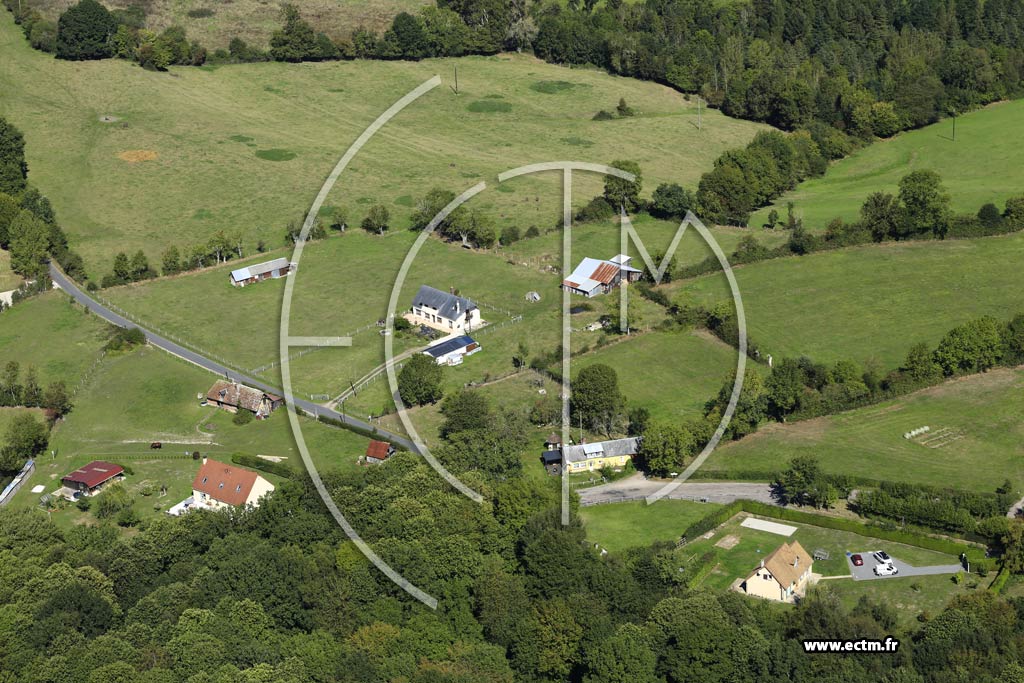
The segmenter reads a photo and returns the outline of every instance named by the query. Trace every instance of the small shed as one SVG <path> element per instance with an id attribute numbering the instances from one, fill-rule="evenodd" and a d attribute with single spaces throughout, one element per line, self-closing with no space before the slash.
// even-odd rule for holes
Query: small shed
<path id="1" fill-rule="evenodd" d="M 395 451 L 395 447 L 387 441 L 371 440 L 367 448 L 365 456 L 365 460 L 367 464 L 380 464 L 387 460 Z"/>
<path id="2" fill-rule="evenodd" d="M 556 433 L 551 433 L 547 438 L 545 442 L 545 448 L 548 450 L 554 450 L 556 451 L 560 449 L 562 444 L 562 440 L 560 436 Z"/>
<path id="3" fill-rule="evenodd" d="M 562 460 L 562 455 L 560 451 L 556 450 L 546 450 L 541 456 L 544 467 L 560 464 Z"/>
<path id="4" fill-rule="evenodd" d="M 527 302 L 532 303 L 540 302 L 541 298 L 540 294 L 536 291 L 529 291 L 525 297 Z"/>

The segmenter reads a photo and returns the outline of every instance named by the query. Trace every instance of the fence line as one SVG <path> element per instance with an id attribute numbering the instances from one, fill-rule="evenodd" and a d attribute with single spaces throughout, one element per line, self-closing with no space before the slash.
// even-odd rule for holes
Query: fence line
<path id="1" fill-rule="evenodd" d="M 95 298 L 112 311 L 142 327 L 149 330 L 186 348 L 218 362 L 224 366 L 243 373 L 249 373 L 250 371 L 240 367 L 233 362 L 198 346 L 190 340 L 184 339 L 157 326 L 148 323 L 131 313 L 110 302 L 96 293 L 92 293 Z"/>
<path id="2" fill-rule="evenodd" d="M 34 469 L 34 460 L 29 459 L 19 473 L 0 493 L 0 507 L 10 501 L 29 477 Z"/>
<path id="3" fill-rule="evenodd" d="M 92 364 L 85 372 L 73 388 L 72 387 L 70 398 L 74 399 L 80 391 L 86 387 L 92 380 L 98 368 L 102 363 L 105 358 L 107 352 L 104 348 L 94 360 Z"/>
<path id="4" fill-rule="evenodd" d="M 337 348 L 331 345 L 323 345 L 304 348 L 288 355 L 289 362 L 314 352 L 319 351 L 325 348 Z M 280 360 L 274 360 L 267 364 L 248 370 L 249 374 L 260 374 L 268 370 L 280 366 Z M 341 336 L 353 337 L 372 328 L 378 327 L 378 323 L 374 322 L 365 325 L 347 334 Z"/>

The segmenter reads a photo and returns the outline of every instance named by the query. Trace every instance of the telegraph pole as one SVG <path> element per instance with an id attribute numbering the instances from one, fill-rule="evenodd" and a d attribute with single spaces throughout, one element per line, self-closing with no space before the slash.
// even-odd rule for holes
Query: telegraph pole
<path id="1" fill-rule="evenodd" d="M 698 131 L 702 130 L 701 108 L 702 100 L 698 94 L 697 99 L 697 103 L 698 125 Z"/>

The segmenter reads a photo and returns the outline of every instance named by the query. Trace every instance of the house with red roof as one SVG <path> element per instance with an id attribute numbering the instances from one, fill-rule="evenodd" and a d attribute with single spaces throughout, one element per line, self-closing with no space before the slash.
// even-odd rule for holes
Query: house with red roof
<path id="1" fill-rule="evenodd" d="M 109 482 L 124 478 L 124 469 L 120 466 L 106 461 L 93 461 L 61 478 L 62 484 L 72 498 L 95 495 Z"/>
<path id="2" fill-rule="evenodd" d="M 177 516 L 196 509 L 216 510 L 228 507 L 259 506 L 261 499 L 274 491 L 275 486 L 254 471 L 205 458 L 193 481 L 192 496 L 177 504 L 167 511 L 171 516 Z"/>
<path id="3" fill-rule="evenodd" d="M 368 445 L 364 460 L 366 464 L 380 464 L 387 460 L 395 451 L 395 447 L 387 441 L 371 440 Z"/>

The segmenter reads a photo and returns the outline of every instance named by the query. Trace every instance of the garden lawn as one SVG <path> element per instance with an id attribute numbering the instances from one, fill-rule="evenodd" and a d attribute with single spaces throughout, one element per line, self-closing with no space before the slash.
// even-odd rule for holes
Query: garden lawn
<path id="1" fill-rule="evenodd" d="M 699 503 L 681 500 L 666 499 L 650 505 L 643 501 L 599 505 L 580 508 L 579 514 L 584 523 L 588 539 L 613 553 L 634 547 L 645 547 L 657 541 L 676 541 L 688 526 L 707 515 L 720 506 L 712 503 Z"/>
<path id="2" fill-rule="evenodd" d="M 348 61 L 294 64 L 272 63 L 172 68 L 169 73 L 150 72 L 126 61 L 65 62 L 31 49 L 9 14 L 0 17 L 0 91 L 0 114 L 24 132 L 31 181 L 47 195 L 94 280 L 109 272 L 115 252 L 143 249 L 153 265 L 170 244 L 183 249 L 207 240 L 218 230 L 242 233 L 249 254 L 261 239 L 273 248 L 282 244 L 287 223 L 301 220 L 331 168 L 367 126 L 401 97 L 438 73 L 444 81 L 385 126 L 351 163 L 326 201 L 347 211 L 349 225 L 358 226 L 372 204 L 390 208 L 392 228 L 404 229 L 418 199 L 435 186 L 459 192 L 485 179 L 491 186 L 478 203 L 494 211 L 500 226 L 556 225 L 560 215 L 561 174 L 548 173 L 494 185 L 499 171 L 557 158 L 606 163 L 626 157 L 642 165 L 646 197 L 660 182 L 675 181 L 692 188 L 723 150 L 745 145 L 764 125 L 730 119 L 707 109 L 701 132 L 693 124 L 696 105 L 666 86 L 611 76 L 597 69 L 573 69 L 547 64 L 523 53 L 421 61 Z M 592 174 L 576 173 L 573 194 L 580 205 L 600 191 L 602 179 Z M 593 122 L 596 111 L 614 107 L 621 96 L 638 112 L 633 118 Z M 459 96 L 448 87 L 455 65 L 459 72 Z M 501 101 L 507 112 L 479 105 Z M 141 162 L 138 151 L 157 155 Z"/>
<path id="3" fill-rule="evenodd" d="M 831 591 L 838 596 L 845 609 L 852 609 L 862 597 L 867 597 L 876 603 L 888 604 L 896 610 L 898 621 L 903 628 L 911 628 L 918 625 L 917 621 L 918 615 L 935 616 L 955 597 L 968 595 L 984 590 L 995 575 L 990 574 L 986 577 L 966 576 L 961 584 L 954 584 L 952 575 L 923 576 L 892 580 L 875 580 L 855 582 L 851 580 L 827 581 L 819 584 L 819 589 Z"/>
<path id="4" fill-rule="evenodd" d="M 766 261 L 734 270 L 745 307 L 749 333 L 763 354 L 771 354 L 776 359 L 806 355 L 816 361 L 829 363 L 844 359 L 869 364 L 884 372 L 899 366 L 914 343 L 925 342 L 934 347 L 949 329 L 985 314 L 1007 320 L 1024 310 L 1024 233 L 970 240 L 930 241 L 872 245 Z M 665 286 L 678 302 L 699 302 L 706 305 L 730 300 L 721 273 Z"/>
<path id="5" fill-rule="evenodd" d="M 933 170 L 940 174 L 950 195 L 953 210 L 959 213 L 975 214 L 984 203 L 993 202 L 1002 209 L 1006 199 L 1024 192 L 1024 99 L 995 104 L 956 119 L 956 140 L 952 140 L 953 120 L 947 120 L 874 143 L 844 159 L 834 162 L 823 177 L 808 180 L 779 199 L 773 206 L 760 210 L 751 218 L 750 225 L 759 226 L 766 222 L 768 213 L 773 208 L 785 218 L 788 202 L 794 202 L 796 213 L 810 230 L 822 231 L 833 218 L 841 217 L 848 221 L 858 220 L 860 208 L 867 196 L 878 190 L 897 194 L 899 180 L 911 171 L 924 169 Z"/>
<path id="6" fill-rule="evenodd" d="M 22 381 L 29 366 L 37 368 L 39 381 L 42 386 L 54 381 L 64 381 L 70 391 L 79 382 L 99 356 L 106 341 L 110 326 L 78 305 L 62 293 L 53 291 L 30 298 L 0 313 L 0 365 L 15 361 L 20 363 Z"/>
<path id="7" fill-rule="evenodd" d="M 706 471 L 761 471 L 770 472 L 782 470 L 791 458 L 801 455 L 816 455 L 825 472 L 993 492 L 1007 477 L 1018 486 L 1024 479 L 1024 428 L 1019 416 L 1024 394 L 1024 370 L 999 369 L 980 375 L 965 377 L 888 402 L 817 419 L 783 425 L 774 423 L 739 441 L 720 445 L 702 468 Z M 935 449 L 904 438 L 903 433 L 927 425 L 933 434 L 945 429 L 963 436 Z"/>

